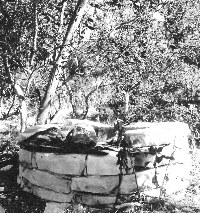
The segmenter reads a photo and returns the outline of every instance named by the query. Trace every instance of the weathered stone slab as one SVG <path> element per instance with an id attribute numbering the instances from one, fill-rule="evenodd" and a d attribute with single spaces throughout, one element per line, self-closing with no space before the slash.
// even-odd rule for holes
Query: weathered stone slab
<path id="1" fill-rule="evenodd" d="M 88 175 L 99 175 L 103 176 L 110 175 L 116 175 L 120 174 L 120 171 L 118 163 L 117 165 L 118 160 L 117 153 L 118 155 L 118 151 L 114 151 L 104 150 L 104 155 L 90 155 L 89 153 L 87 160 L 87 169 L 85 174 Z M 128 158 L 127 161 L 128 173 L 133 171 L 132 163 L 131 162 L 131 158 Z M 125 174 L 127 174 L 126 173 L 125 169 L 122 169 L 122 173 Z M 133 163 L 134 165 L 134 159 L 132 159 Z"/>
<path id="2" fill-rule="evenodd" d="M 71 202 L 74 195 L 73 192 L 69 193 L 70 194 L 59 193 L 52 190 L 45 189 L 41 187 L 36 186 L 32 184 L 27 180 L 23 179 L 21 184 L 23 187 L 22 186 L 23 191 L 26 191 L 35 195 L 39 197 L 48 201 L 50 201 L 62 203 L 69 203 Z"/>
<path id="3" fill-rule="evenodd" d="M 55 191 L 61 193 L 70 193 L 71 189 L 70 190 L 71 181 L 69 180 L 64 179 L 55 174 L 51 174 L 47 172 L 38 170 L 37 169 L 29 170 L 31 169 L 20 168 L 19 171 L 19 175 L 20 177 L 24 177 L 26 179 L 32 184 L 37 186 Z M 20 167 L 22 167 L 21 165 Z"/>
<path id="4" fill-rule="evenodd" d="M 47 204 L 46 202 L 46 206 L 44 212 L 45 213 L 61 213 L 65 212 L 66 208 L 70 206 L 70 204 L 64 203 L 48 202 Z"/>
<path id="5" fill-rule="evenodd" d="M 191 156 L 189 152 L 189 147 L 181 148 L 171 145 L 169 146 L 164 147 L 161 153 L 161 155 L 168 157 L 169 155 L 169 157 L 173 157 L 174 159 L 170 162 L 175 163 L 186 163 L 191 162 Z M 164 164 L 163 162 L 162 164 Z"/>
<path id="6" fill-rule="evenodd" d="M 28 164 L 32 165 L 32 156 L 33 154 L 29 151 L 23 149 L 19 149 L 19 162 Z"/>
<path id="7" fill-rule="evenodd" d="M 174 165 L 164 166 L 152 169 L 149 169 L 144 171 L 136 172 L 136 176 L 135 174 L 127 175 L 123 175 L 122 180 L 120 187 L 120 194 L 130 194 L 137 190 L 137 187 L 141 190 L 143 191 L 161 187 L 164 187 L 165 190 L 169 192 L 173 190 L 174 191 L 178 191 L 180 187 L 177 180 L 182 180 L 182 186 L 187 186 L 189 177 L 190 167 L 186 168 L 186 164 L 176 164 Z"/>
<path id="8" fill-rule="evenodd" d="M 78 194 L 77 196 L 76 194 L 76 199 L 78 203 L 84 204 L 92 207 L 94 206 L 99 207 L 108 207 L 112 208 L 116 200 L 116 196 L 115 195 L 105 196 L 98 195 L 86 194 Z"/>
<path id="9" fill-rule="evenodd" d="M 138 167 L 148 168 L 152 168 L 154 167 L 154 163 L 155 161 L 157 166 L 161 166 L 169 164 L 169 162 L 173 164 L 176 163 L 189 163 L 191 162 L 191 158 L 189 153 L 189 149 L 184 149 L 178 148 L 172 145 L 168 145 L 168 146 L 163 147 L 162 151 L 156 154 L 152 155 L 153 154 L 143 153 L 141 151 L 141 154 L 136 155 L 134 159 L 135 161 L 135 166 Z"/>
<path id="10" fill-rule="evenodd" d="M 190 168 L 189 164 L 182 164 L 179 163 L 175 164 L 171 164 L 167 166 L 157 168 L 156 172 L 157 174 L 157 180 L 159 185 L 162 186 L 164 184 L 169 184 L 170 186 L 171 182 L 173 185 L 173 181 L 175 181 L 177 179 L 188 180 L 190 179 L 189 174 L 190 176 Z M 174 185 L 174 187 L 179 187 L 175 185 Z"/>
<path id="11" fill-rule="evenodd" d="M 87 175 L 115 175 L 119 174 L 119 165 L 117 165 L 117 161 L 118 159 L 116 155 L 117 155 L 117 152 L 111 151 L 107 153 L 109 154 L 103 155 L 88 155 L 87 162 Z"/>
<path id="12" fill-rule="evenodd" d="M 36 153 L 36 159 L 37 167 L 39 170 L 43 170 L 48 171 L 59 174 L 74 175 L 82 175 L 83 172 L 86 166 L 85 163 L 86 155 L 82 154 L 65 154 L 67 155 L 48 153 Z"/>
<path id="13" fill-rule="evenodd" d="M 149 146 L 155 145 L 170 144 L 174 144 L 178 147 L 182 148 L 184 147 L 188 147 L 188 136 L 189 138 L 191 133 L 187 124 L 179 122 L 161 122 L 159 123 L 147 123 L 133 124 L 125 127 L 125 134 L 130 137 L 132 143 L 134 147 Z"/>
<path id="14" fill-rule="evenodd" d="M 86 192 L 104 194 L 115 194 L 118 188 L 119 184 L 119 176 L 89 176 L 87 177 L 76 177 L 72 178 L 71 190 L 81 192 Z"/>
<path id="15" fill-rule="evenodd" d="M 85 167 L 85 163 L 86 155 L 76 154 L 64 154 L 66 155 L 51 153 L 42 153 L 36 152 L 38 153 L 28 151 L 20 148 L 19 153 L 19 161 L 22 163 L 28 164 L 33 168 L 37 168 L 40 170 L 44 170 L 59 174 L 76 175 L 80 175 L 82 174 Z"/>
<path id="16" fill-rule="evenodd" d="M 151 146 L 154 145 L 170 144 L 173 140 L 174 137 L 172 135 L 168 135 L 168 138 L 165 137 L 164 132 L 158 132 L 158 130 L 156 129 L 150 128 L 152 129 L 143 129 L 129 130 L 125 132 L 125 136 L 126 135 L 131 138 L 130 139 L 133 147 Z"/>
<path id="17" fill-rule="evenodd" d="M 190 173 L 189 168 L 185 167 L 187 166 L 183 164 L 177 164 L 173 165 L 168 167 L 164 167 L 157 170 L 157 180 L 159 187 L 157 188 L 145 191 L 144 190 L 144 194 L 151 196 L 158 197 L 164 193 L 164 194 L 171 195 L 179 191 L 184 190 L 188 187 L 190 183 L 190 179 L 189 174 Z"/>
<path id="18" fill-rule="evenodd" d="M 122 183 L 121 181 L 120 189 L 119 193 L 122 194 L 130 194 L 137 190 L 137 186 L 140 190 L 144 190 L 148 188 L 155 188 L 155 186 L 152 182 L 152 178 L 154 177 L 155 171 L 154 169 L 149 169 L 149 170 L 138 172 L 136 172 L 136 177 L 135 174 L 128 175 L 124 175 L 122 178 Z"/>

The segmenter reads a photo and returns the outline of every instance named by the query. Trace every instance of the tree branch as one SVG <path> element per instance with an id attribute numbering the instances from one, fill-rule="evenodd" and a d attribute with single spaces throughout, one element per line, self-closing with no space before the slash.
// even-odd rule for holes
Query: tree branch
<path id="1" fill-rule="evenodd" d="M 60 110 L 61 108 L 61 96 L 60 98 L 61 93 L 60 93 L 56 96 L 58 97 L 59 105 L 57 109 L 56 108 L 55 106 L 55 112 L 52 116 L 50 113 L 50 118 L 49 118 L 51 122 Z"/>
<path id="2" fill-rule="evenodd" d="M 62 33 L 63 24 L 64 20 L 64 15 L 65 9 L 67 5 L 68 2 L 66 1 L 63 2 L 62 11 L 60 15 L 60 26 L 58 32 L 61 33 Z"/>
<path id="3" fill-rule="evenodd" d="M 62 53 L 63 50 L 65 46 L 67 41 L 69 42 L 71 39 L 74 32 L 77 28 L 80 23 L 80 22 L 85 11 L 85 10 L 88 0 L 79 0 L 75 8 L 75 10 L 73 14 L 71 19 L 70 20 L 67 30 L 63 39 L 62 44 L 60 48 L 60 50 L 56 58 L 56 62 L 58 62 Z"/>
<path id="4" fill-rule="evenodd" d="M 34 32 L 33 45 L 33 49 L 30 56 L 30 67 L 33 66 L 34 59 L 36 50 L 37 50 L 37 46 L 38 32 L 38 7 L 37 9 L 38 5 L 37 0 L 33 0 L 34 14 Z"/>
<path id="5" fill-rule="evenodd" d="M 85 97 L 85 101 L 86 107 L 83 113 L 82 118 L 85 119 L 88 113 L 89 107 L 89 99 L 93 93 L 97 90 L 98 90 L 101 85 L 103 81 L 103 80 L 95 86 L 96 87 L 92 89 Z"/>

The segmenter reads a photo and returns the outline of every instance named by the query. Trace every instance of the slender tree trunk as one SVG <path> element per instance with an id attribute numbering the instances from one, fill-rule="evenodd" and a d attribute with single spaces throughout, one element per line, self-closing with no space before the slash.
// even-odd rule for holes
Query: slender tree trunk
<path id="1" fill-rule="evenodd" d="M 85 109 L 83 110 L 82 119 L 85 119 L 88 113 L 90 105 L 89 107 L 89 100 L 93 93 L 98 90 L 102 83 L 102 81 L 101 81 L 99 82 L 98 82 L 96 86 L 94 86 L 96 87 L 92 89 L 85 97 Z"/>
<path id="2" fill-rule="evenodd" d="M 24 132 L 26 128 L 27 122 L 27 108 L 25 100 L 25 97 L 23 92 L 21 88 L 18 84 L 15 84 L 14 86 L 16 94 L 17 94 L 19 100 L 20 106 L 20 124 L 21 122 L 20 132 Z"/>
<path id="3" fill-rule="evenodd" d="M 77 114 L 76 107 L 73 103 L 73 93 L 71 87 L 68 83 L 69 82 L 66 82 L 66 86 L 68 90 L 69 94 L 69 101 L 71 105 L 72 109 L 72 118 L 76 118 Z"/>
<path id="4" fill-rule="evenodd" d="M 19 86 L 18 82 L 15 82 L 12 77 L 11 74 L 8 62 L 8 59 L 5 57 L 3 57 L 3 60 L 4 66 L 8 76 L 9 76 L 9 80 L 10 82 L 13 86 L 16 94 L 19 100 L 20 108 L 20 117 L 21 125 L 20 132 L 23 132 L 24 131 L 26 127 L 27 115 L 27 109 L 25 100 L 25 96 L 23 91 L 21 87 Z"/>
<path id="5" fill-rule="evenodd" d="M 79 0 L 76 6 L 75 10 L 69 23 L 67 30 L 63 39 L 62 44 L 58 52 L 54 52 L 54 60 L 54 64 L 52 68 L 49 81 L 47 86 L 46 91 L 41 104 L 37 118 L 37 123 L 39 124 L 43 124 L 47 123 L 50 107 L 50 105 L 52 98 L 55 94 L 59 81 L 59 76 L 62 70 L 61 63 L 61 59 L 62 52 L 65 47 L 66 43 L 68 43 L 71 39 L 73 35 L 73 34 L 78 27 L 83 16 L 85 12 L 88 0 Z M 61 26 L 62 24 L 62 17 L 61 19 Z"/>
<path id="6" fill-rule="evenodd" d="M 125 92 L 125 113 L 127 114 L 129 110 L 129 101 L 130 97 L 129 92 Z"/>
<path id="7" fill-rule="evenodd" d="M 40 124 L 46 124 L 48 119 L 50 108 L 51 103 L 52 99 L 55 94 L 59 81 L 60 68 L 55 65 L 56 67 L 53 67 L 52 70 L 51 74 L 47 87 L 48 88 L 45 93 L 45 95 L 42 100 L 41 107 L 40 105 L 39 113 L 37 119 L 37 123 Z"/>

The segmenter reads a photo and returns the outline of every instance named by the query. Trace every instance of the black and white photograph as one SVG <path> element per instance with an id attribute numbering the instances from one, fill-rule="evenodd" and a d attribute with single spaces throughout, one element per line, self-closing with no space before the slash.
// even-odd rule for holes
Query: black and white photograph
<path id="1" fill-rule="evenodd" d="M 200 213 L 200 0 L 0 0 L 0 213 Z"/>

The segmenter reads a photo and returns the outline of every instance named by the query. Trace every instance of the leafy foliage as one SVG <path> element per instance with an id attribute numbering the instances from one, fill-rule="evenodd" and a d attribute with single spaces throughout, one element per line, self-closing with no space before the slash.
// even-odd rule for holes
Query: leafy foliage
<path id="1" fill-rule="evenodd" d="M 199 2 L 186 0 L 182 1 L 134 1 L 110 0 L 97 3 L 90 1 L 86 12 L 70 43 L 64 44 L 64 36 L 77 1 L 69 1 L 65 4 L 61 1 L 45 1 L 36 2 L 28 0 L 13 3 L 8 1 L 1 2 L 1 14 L 0 67 L 0 89 L 1 97 L 10 102 L 14 95 L 13 82 L 18 82 L 23 90 L 30 110 L 29 115 L 37 114 L 50 79 L 51 73 L 59 54 L 63 55 L 59 65 L 62 70 L 55 96 L 51 100 L 50 120 L 65 105 L 72 106 L 72 111 L 78 111 L 73 116 L 85 117 L 90 110 L 90 107 L 109 112 L 111 117 L 121 117 L 127 122 L 142 120 L 144 121 L 183 120 L 193 120 L 189 107 L 193 104 L 198 112 L 199 96 L 199 29 L 198 24 Z M 129 94 L 129 101 L 126 100 L 125 94 Z M 102 82 L 97 88 L 95 82 Z M 128 113 L 124 110 L 128 103 Z M 20 104 L 15 100 L 14 105 Z M 81 107 L 83 112 L 78 113 Z"/>

